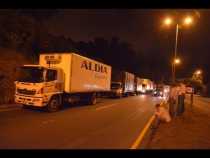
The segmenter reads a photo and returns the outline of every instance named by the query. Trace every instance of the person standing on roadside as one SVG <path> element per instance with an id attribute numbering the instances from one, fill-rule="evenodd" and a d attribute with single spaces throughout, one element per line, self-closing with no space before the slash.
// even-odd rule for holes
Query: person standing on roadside
<path id="1" fill-rule="evenodd" d="M 177 85 L 177 89 L 176 87 L 177 91 L 177 96 L 176 109 L 176 116 L 180 115 L 181 113 L 181 98 L 182 100 L 181 95 L 181 87 L 180 83 L 178 84 Z"/>
<path id="2" fill-rule="evenodd" d="M 180 109 L 180 113 L 182 114 L 185 110 L 185 101 L 184 103 L 185 100 L 186 88 L 185 84 L 181 83 L 180 86 L 180 91 L 181 95 L 180 102 L 181 100 L 180 106 L 181 104 Z"/>
<path id="3" fill-rule="evenodd" d="M 177 105 L 176 107 L 177 101 L 177 88 L 175 84 L 172 84 L 171 87 L 169 95 L 169 112 L 171 116 L 172 117 L 176 116 L 176 111 L 177 107 L 176 109 Z"/>
<path id="4" fill-rule="evenodd" d="M 179 115 L 183 114 L 185 107 L 184 106 L 184 102 L 185 98 L 186 88 L 184 84 L 182 83 L 180 83 L 178 87 L 178 98 L 177 111 L 177 115 Z"/>

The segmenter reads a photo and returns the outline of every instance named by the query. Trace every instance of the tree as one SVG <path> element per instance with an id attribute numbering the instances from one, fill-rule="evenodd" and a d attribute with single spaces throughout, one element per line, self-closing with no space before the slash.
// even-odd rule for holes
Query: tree
<path id="1" fill-rule="evenodd" d="M 34 20 L 24 16 L 20 16 L 17 11 L 13 10 L 1 10 L 0 17 L 0 22 L 1 20 L 0 26 L 1 46 L 9 48 L 12 48 L 16 50 L 27 51 L 30 49 L 36 33 L 34 28 L 35 22 Z"/>
<path id="2" fill-rule="evenodd" d="M 36 30 L 36 34 L 32 45 L 34 57 L 38 58 L 38 56 L 43 47 L 43 45 L 45 45 L 44 48 L 49 41 L 47 41 L 49 35 L 48 34 L 48 29 L 44 24 L 45 21 L 51 17 L 59 13 L 60 12 L 56 9 L 26 9 L 22 10 L 22 9 L 17 10 L 17 11 L 20 16 L 24 16 L 34 20 L 35 21 L 35 25 L 34 25 Z"/>

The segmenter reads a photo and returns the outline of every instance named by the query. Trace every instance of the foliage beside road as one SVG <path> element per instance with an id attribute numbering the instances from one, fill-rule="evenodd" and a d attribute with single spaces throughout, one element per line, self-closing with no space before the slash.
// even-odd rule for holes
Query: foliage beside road
<path id="1" fill-rule="evenodd" d="M 30 57 L 27 57 L 23 55 L 19 52 L 17 52 L 12 49 L 0 48 L 0 52 L 1 56 L 0 61 L 0 104 L 7 103 L 12 103 L 14 99 L 14 87 L 15 89 L 14 82 L 17 77 L 16 68 L 24 64 L 28 64 L 32 62 Z"/>

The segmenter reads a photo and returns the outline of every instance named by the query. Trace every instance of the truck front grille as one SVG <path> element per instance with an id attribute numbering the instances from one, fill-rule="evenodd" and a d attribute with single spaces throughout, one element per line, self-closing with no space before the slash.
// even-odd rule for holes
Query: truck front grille
<path id="1" fill-rule="evenodd" d="M 36 91 L 34 90 L 21 89 L 17 89 L 17 92 L 20 94 L 33 95 L 35 95 Z"/>

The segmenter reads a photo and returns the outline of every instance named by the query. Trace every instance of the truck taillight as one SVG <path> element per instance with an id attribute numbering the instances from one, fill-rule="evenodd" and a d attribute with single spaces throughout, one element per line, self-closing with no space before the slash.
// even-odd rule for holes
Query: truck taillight
<path id="1" fill-rule="evenodd" d="M 42 88 L 36 93 L 39 94 L 43 94 L 43 88 Z"/>

